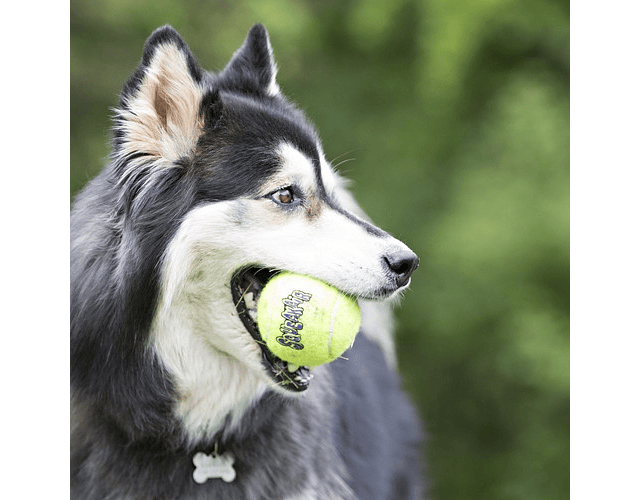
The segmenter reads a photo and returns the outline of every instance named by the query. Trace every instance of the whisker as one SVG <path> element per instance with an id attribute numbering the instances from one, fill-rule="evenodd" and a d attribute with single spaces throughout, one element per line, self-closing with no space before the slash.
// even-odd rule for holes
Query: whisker
<path id="1" fill-rule="evenodd" d="M 240 296 L 238 301 L 235 305 L 236 309 L 239 306 L 240 302 L 244 299 L 245 295 L 248 291 L 251 286 L 251 283 L 242 293 Z"/>
<path id="2" fill-rule="evenodd" d="M 335 169 L 336 169 L 341 165 L 349 161 L 352 161 L 356 159 L 357 158 L 348 158 L 344 160 L 333 166 L 334 168 Z"/>
<path id="3" fill-rule="evenodd" d="M 346 155 L 349 155 L 355 152 L 357 150 L 350 150 L 338 155 L 329 163 L 333 166 L 333 162 Z"/>

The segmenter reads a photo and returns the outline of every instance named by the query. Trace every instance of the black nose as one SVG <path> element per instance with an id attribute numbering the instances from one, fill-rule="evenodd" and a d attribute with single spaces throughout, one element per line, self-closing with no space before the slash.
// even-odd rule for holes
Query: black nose
<path id="1" fill-rule="evenodd" d="M 383 257 L 384 261 L 394 276 L 397 286 L 401 287 L 407 284 L 411 275 L 419 265 L 419 259 L 416 254 L 409 250 L 401 250 L 388 253 Z"/>

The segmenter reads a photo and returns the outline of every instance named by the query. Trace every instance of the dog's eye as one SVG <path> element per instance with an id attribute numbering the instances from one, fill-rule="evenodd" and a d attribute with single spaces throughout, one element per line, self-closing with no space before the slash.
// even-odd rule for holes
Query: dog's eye
<path id="1" fill-rule="evenodd" d="M 270 195 L 272 200 L 279 204 L 290 204 L 295 201 L 296 197 L 293 191 L 292 187 L 285 187 L 275 192 Z"/>

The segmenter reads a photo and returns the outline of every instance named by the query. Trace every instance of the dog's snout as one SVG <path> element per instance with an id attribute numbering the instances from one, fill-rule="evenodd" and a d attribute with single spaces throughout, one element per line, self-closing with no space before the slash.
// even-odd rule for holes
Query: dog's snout
<path id="1" fill-rule="evenodd" d="M 407 284 L 412 274 L 419 265 L 419 258 L 415 253 L 407 249 L 402 249 L 386 254 L 383 258 L 385 263 L 388 267 L 395 277 L 396 285 L 401 287 Z"/>

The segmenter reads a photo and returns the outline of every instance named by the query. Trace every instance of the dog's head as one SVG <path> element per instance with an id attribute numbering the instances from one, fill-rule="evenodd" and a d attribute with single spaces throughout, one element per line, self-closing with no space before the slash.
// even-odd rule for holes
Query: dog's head
<path id="1" fill-rule="evenodd" d="M 317 134 L 303 114 L 282 95 L 276 80 L 276 68 L 266 28 L 256 24 L 224 70 L 218 74 L 203 72 L 180 35 L 169 26 L 158 29 L 147 41 L 140 66 L 124 88 L 116 114 L 111 184 L 118 186 L 123 230 L 117 270 L 124 280 L 129 267 L 149 267 L 147 278 L 157 280 L 155 301 L 151 312 L 149 341 L 176 382 L 178 392 L 199 401 L 198 391 L 210 391 L 224 379 L 225 391 L 254 394 L 258 385 L 290 393 L 307 389 L 309 378 L 284 369 L 284 364 L 256 341 L 258 334 L 250 313 L 264 283 L 280 269 L 313 276 L 365 301 L 391 298 L 406 288 L 419 261 L 413 252 L 405 245 L 369 222 L 346 188 L 346 184 L 326 160 Z M 184 403 L 183 419 L 196 421 L 194 404 Z"/>

